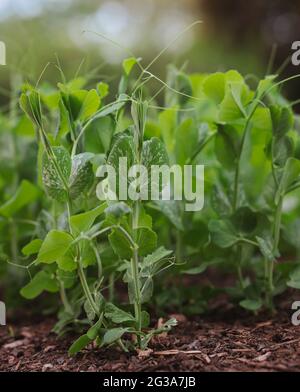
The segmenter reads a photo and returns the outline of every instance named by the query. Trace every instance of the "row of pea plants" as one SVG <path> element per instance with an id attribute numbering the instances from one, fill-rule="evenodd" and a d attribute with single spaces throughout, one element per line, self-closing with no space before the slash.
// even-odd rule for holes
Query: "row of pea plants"
<path id="1" fill-rule="evenodd" d="M 73 355 L 92 342 L 99 347 L 116 344 L 126 351 L 137 348 L 145 349 L 154 335 L 170 330 L 177 322 L 172 318 L 154 329 L 147 309 L 155 309 L 156 314 L 169 306 L 194 313 L 205 310 L 210 299 L 221 292 L 226 292 L 229 298 L 244 308 L 256 312 L 266 308 L 274 312 L 274 298 L 288 287 L 300 288 L 299 247 L 297 237 L 299 230 L 300 147 L 297 116 L 293 112 L 294 103 L 285 99 L 280 90 L 285 82 L 272 75 L 260 80 L 244 78 L 236 71 L 188 75 L 174 66 L 169 67 L 165 82 L 156 77 L 135 58 L 124 59 L 119 89 L 115 99 L 110 99 L 109 86 L 102 81 L 93 89 L 85 89 L 87 82 L 83 77 L 58 83 L 56 89 L 43 84 L 34 86 L 23 84 L 19 104 L 25 116 L 17 112 L 12 140 L 14 147 L 26 136 L 31 143 L 21 143 L 22 152 L 34 147 L 35 166 L 31 167 L 32 172 L 24 175 L 19 164 L 12 169 L 18 173 L 13 185 L 7 181 L 8 196 L 3 192 L 3 203 L 0 208 L 2 233 L 6 233 L 1 244 L 4 256 L 16 271 L 18 265 L 30 274 L 29 282 L 20 290 L 23 297 L 33 300 L 43 292 L 58 293 L 61 305 L 55 330 L 60 335 L 71 329 L 84 332 L 69 349 Z M 184 212 L 184 201 L 98 201 L 95 190 L 100 183 L 95 174 L 100 164 L 108 163 L 118 169 L 119 158 L 127 157 L 128 166 L 141 163 L 150 171 L 151 165 L 186 164 L 205 164 L 205 205 L 200 212 Z M 236 277 L 235 283 L 225 287 L 213 281 L 207 286 L 186 287 L 183 278 L 188 275 L 206 274 L 210 278 L 212 271 L 222 278 L 227 274 Z M 157 91 L 151 92 L 152 80 L 162 85 Z M 127 286 L 127 300 L 122 293 L 123 285 Z"/>

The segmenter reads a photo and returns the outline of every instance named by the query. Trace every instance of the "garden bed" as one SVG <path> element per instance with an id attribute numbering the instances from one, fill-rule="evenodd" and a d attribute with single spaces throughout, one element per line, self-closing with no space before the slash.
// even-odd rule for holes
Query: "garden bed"
<path id="1" fill-rule="evenodd" d="M 0 329 L 0 371 L 136 371 L 140 372 L 147 371 L 300 371 L 300 326 L 296 327 L 291 324 L 291 315 L 289 311 L 291 302 L 290 298 L 281 302 L 278 312 L 273 318 L 264 313 L 256 317 L 227 306 L 217 307 L 212 314 L 191 320 L 182 315 L 176 315 L 179 322 L 177 327 L 168 334 L 157 337 L 151 342 L 149 350 L 130 354 L 123 353 L 116 348 L 102 349 L 93 349 L 89 347 L 74 357 L 69 357 L 67 352 L 74 339 L 74 334 L 59 339 L 51 330 L 56 320 L 50 318 L 33 322 L 29 319 L 14 323 Z"/>

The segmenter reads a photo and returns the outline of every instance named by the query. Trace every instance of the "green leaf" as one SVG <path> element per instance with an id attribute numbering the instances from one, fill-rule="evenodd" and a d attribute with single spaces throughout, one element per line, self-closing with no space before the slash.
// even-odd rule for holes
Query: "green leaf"
<path id="1" fill-rule="evenodd" d="M 96 156 L 100 154 L 104 154 L 108 153 L 111 143 L 112 138 L 115 131 L 115 124 L 111 116 L 106 117 L 98 118 L 92 121 L 87 127 L 84 136 L 84 140 L 85 150 L 93 153 L 98 154 Z"/>
<path id="2" fill-rule="evenodd" d="M 154 251 L 156 247 L 157 243 L 157 234 L 148 227 L 140 227 L 134 230 L 134 234 L 136 237 L 136 242 L 139 248 L 139 256 L 145 256 Z M 125 235 L 119 230 L 114 229 L 108 237 L 111 245 L 115 253 L 123 259 L 130 259 L 132 256 L 132 245 Z"/>
<path id="3" fill-rule="evenodd" d="M 88 334 L 83 334 L 85 335 L 80 336 L 71 346 L 68 351 L 68 354 L 71 356 L 75 355 L 77 353 L 87 346 L 92 340 L 86 335 Z"/>
<path id="4" fill-rule="evenodd" d="M 118 99 L 114 102 L 107 105 L 100 109 L 96 115 L 95 113 L 94 119 L 104 117 L 111 114 L 116 112 L 122 108 L 126 103 L 128 100 L 127 96 L 122 94 L 121 94 Z"/>
<path id="5" fill-rule="evenodd" d="M 104 212 L 107 207 L 107 203 L 105 202 L 103 203 L 97 207 L 89 211 L 75 215 L 71 216 L 70 221 L 72 232 L 76 235 L 80 234 L 81 232 L 85 232 L 89 230 L 93 224 L 96 218 Z"/>
<path id="6" fill-rule="evenodd" d="M 61 83 L 58 83 L 59 88 L 62 90 L 61 94 L 64 104 L 68 111 L 71 119 L 73 121 L 79 120 L 78 119 L 81 112 L 81 109 L 86 98 L 88 93 L 88 91 L 80 89 L 72 89 L 72 91 L 71 92 L 69 88 L 65 89 L 65 85 L 64 87 Z"/>
<path id="7" fill-rule="evenodd" d="M 61 270 L 62 269 L 57 269 L 56 273 L 57 277 L 58 280 L 63 284 L 64 288 L 68 289 L 72 287 L 76 283 L 77 279 L 77 274 L 73 272 L 69 272 Z"/>
<path id="8" fill-rule="evenodd" d="M 149 228 L 147 227 L 138 227 L 140 228 L 136 229 L 137 232 L 136 237 L 137 235 L 137 239 L 136 241 L 138 245 L 139 249 L 138 251 L 140 256 L 146 256 L 150 253 L 154 251 L 157 245 L 157 237 L 156 233 Z"/>
<path id="9" fill-rule="evenodd" d="M 55 139 L 59 141 L 60 141 L 63 136 L 64 136 L 72 130 L 72 126 L 71 122 L 70 115 L 62 99 L 60 99 L 58 104 L 59 110 L 59 126 L 56 135 Z"/>
<path id="10" fill-rule="evenodd" d="M 199 134 L 198 136 L 199 131 L 195 125 L 193 118 L 188 118 L 182 121 L 175 131 L 175 147 L 176 163 L 183 166 L 194 154 L 195 149 L 199 144 Z M 168 162 L 164 163 L 168 165 Z"/>
<path id="11" fill-rule="evenodd" d="M 255 311 L 259 310 L 262 306 L 262 304 L 261 300 L 256 300 L 246 299 L 239 302 L 240 306 L 248 310 Z"/>
<path id="12" fill-rule="evenodd" d="M 231 224 L 226 220 L 211 220 L 209 223 L 208 227 L 210 232 L 211 232 L 212 240 L 215 244 L 222 248 L 226 248 L 231 246 L 238 242 L 239 240 Z"/>
<path id="13" fill-rule="evenodd" d="M 38 253 L 43 242 L 41 239 L 35 239 L 33 240 L 25 246 L 21 250 L 24 255 L 27 256 Z"/>
<path id="14" fill-rule="evenodd" d="M 230 170 L 234 170 L 236 166 L 236 161 L 238 156 L 239 148 L 239 136 L 237 130 L 233 126 L 220 124 L 218 126 L 218 132 L 215 138 L 215 153 L 219 161 L 225 168 Z"/>
<path id="15" fill-rule="evenodd" d="M 292 156 L 294 151 L 294 145 L 293 141 L 290 137 L 286 136 L 284 136 L 279 139 L 275 137 L 274 144 L 273 155 L 273 159 L 274 165 L 276 165 L 283 168 L 288 158 Z"/>
<path id="16" fill-rule="evenodd" d="M 142 163 L 148 170 L 151 169 L 152 164 L 153 165 L 168 165 L 169 163 L 169 159 L 168 154 L 163 143 L 160 139 L 156 137 L 152 137 L 151 139 L 143 142 L 142 155 Z"/>
<path id="17" fill-rule="evenodd" d="M 217 104 L 222 103 L 220 102 L 224 99 L 225 91 L 225 75 L 222 73 L 218 72 L 208 76 L 205 80 L 203 84 L 203 88 L 206 95 L 210 98 Z"/>
<path id="18" fill-rule="evenodd" d="M 98 335 L 102 325 L 103 321 L 103 317 L 99 317 L 101 318 L 87 331 L 87 334 L 86 334 L 89 339 L 93 341 L 94 340 L 96 339 Z"/>
<path id="19" fill-rule="evenodd" d="M 23 115 L 18 119 L 16 120 L 18 121 L 16 127 L 15 125 L 14 132 L 19 136 L 23 136 L 33 138 L 35 137 L 35 130 L 32 122 L 27 116 Z"/>
<path id="20" fill-rule="evenodd" d="M 275 256 L 273 251 L 273 247 L 271 243 L 268 241 L 260 237 L 256 236 L 256 239 L 259 245 L 259 248 L 263 256 L 270 262 L 274 261 L 275 260 Z"/>
<path id="21" fill-rule="evenodd" d="M 229 199 L 227 195 L 221 187 L 217 185 L 213 185 L 212 191 L 211 202 L 213 208 L 216 213 L 221 217 L 229 216 L 232 212 L 232 207 Z"/>
<path id="22" fill-rule="evenodd" d="M 280 197 L 284 196 L 287 190 L 293 183 L 299 179 L 300 173 L 300 160 L 293 158 L 288 158 L 288 159 L 285 165 L 283 173 L 281 177 L 278 189 L 275 198 L 275 202 L 277 203 Z"/>
<path id="23" fill-rule="evenodd" d="M 132 245 L 124 234 L 119 231 L 121 230 L 114 229 L 108 236 L 109 241 L 111 246 L 116 254 L 122 259 L 130 259 L 132 256 Z"/>
<path id="24" fill-rule="evenodd" d="M 76 254 L 73 248 L 71 247 L 69 247 L 66 252 L 62 255 L 58 257 L 57 257 L 56 261 L 58 266 L 62 271 L 71 272 L 76 270 L 77 268 L 77 263 L 75 262 Z"/>
<path id="25" fill-rule="evenodd" d="M 245 117 L 245 107 L 249 102 L 251 98 L 251 94 L 249 93 L 249 89 L 243 81 L 228 81 L 226 84 L 225 95 L 220 105 L 219 121 L 228 122 L 234 122 L 239 121 Z"/>
<path id="26" fill-rule="evenodd" d="M 90 241 L 84 239 L 80 241 L 80 249 L 82 257 L 82 265 L 84 268 L 88 268 L 87 267 L 95 264 L 97 260 L 96 259 L 95 253 L 91 246 L 91 245 Z"/>
<path id="27" fill-rule="evenodd" d="M 92 89 L 93 90 L 88 91 L 87 95 L 86 95 L 80 110 L 79 118 L 84 121 L 85 120 L 86 120 L 94 114 L 98 109 L 100 105 L 100 98 L 96 90 Z"/>
<path id="28" fill-rule="evenodd" d="M 138 225 L 140 227 L 147 227 L 152 228 L 152 219 L 151 215 L 150 215 L 146 213 L 145 209 L 142 204 L 139 206 L 139 210 Z"/>
<path id="29" fill-rule="evenodd" d="M 118 188 L 119 182 L 119 168 L 120 158 L 127 158 L 127 167 L 121 168 L 128 173 L 129 169 L 136 163 L 135 148 L 133 137 L 126 134 L 121 134 L 117 139 L 113 145 L 107 159 L 107 164 L 113 166 L 116 171 L 116 189 L 118 195 L 119 186 Z"/>
<path id="30" fill-rule="evenodd" d="M 87 191 L 91 186 L 93 184 L 94 176 L 92 165 L 90 161 L 93 156 L 93 153 L 80 153 L 82 154 L 75 155 L 72 160 L 72 166 L 69 181 L 69 186 L 70 198 L 75 199 L 83 193 Z"/>
<path id="31" fill-rule="evenodd" d="M 291 287 L 295 289 L 300 289 L 300 280 L 294 281 L 296 280 L 290 280 L 287 282 L 287 286 Z"/>
<path id="32" fill-rule="evenodd" d="M 150 316 L 148 312 L 144 310 L 141 313 L 141 320 L 142 328 L 146 328 L 149 327 L 150 323 Z"/>
<path id="33" fill-rule="evenodd" d="M 166 90 L 165 101 L 165 106 L 169 107 L 176 104 L 183 105 L 187 102 L 192 94 L 192 85 L 189 77 L 185 74 L 179 70 L 172 64 L 168 66 L 167 79 L 166 83 L 173 89 L 181 93 L 181 94 L 176 93 L 169 89 Z"/>
<path id="34" fill-rule="evenodd" d="M 125 333 L 129 331 L 129 328 L 112 328 L 105 333 L 103 339 L 103 345 L 107 345 L 112 343 L 116 341 L 122 337 Z"/>
<path id="35" fill-rule="evenodd" d="M 133 67 L 137 62 L 137 59 L 133 57 L 129 57 L 131 58 L 124 59 L 122 65 L 124 72 L 128 77 Z"/>
<path id="36" fill-rule="evenodd" d="M 169 154 L 172 154 L 174 150 L 175 144 L 175 139 L 174 135 L 177 125 L 177 115 L 176 110 L 173 109 L 175 108 L 170 108 L 166 110 L 165 110 L 159 114 L 159 123 L 164 143 Z"/>
<path id="37" fill-rule="evenodd" d="M 159 261 L 170 256 L 173 252 L 172 250 L 168 250 L 161 246 L 162 247 L 157 248 L 154 252 L 145 257 L 143 261 L 143 266 L 151 266 L 155 264 Z"/>
<path id="38" fill-rule="evenodd" d="M 111 303 L 107 303 L 105 309 L 105 317 L 111 320 L 112 322 L 117 324 L 131 322 L 135 322 L 135 318 L 129 313 L 122 310 Z"/>
<path id="39" fill-rule="evenodd" d="M 270 110 L 273 128 L 273 132 L 274 136 L 280 138 L 286 135 L 293 128 L 294 120 L 293 114 L 292 110 L 288 107 L 283 107 L 272 105 L 271 104 L 270 109 Z"/>
<path id="40" fill-rule="evenodd" d="M 151 190 L 149 185 L 150 183 L 153 190 L 155 188 L 159 193 L 167 184 L 167 182 L 160 181 L 158 177 L 158 182 L 153 178 L 151 174 L 151 170 L 154 165 L 158 166 L 169 165 L 169 161 L 168 154 L 163 143 L 160 139 L 154 137 L 149 140 L 143 142 L 141 164 L 145 166 L 148 173 L 148 177 L 144 185 L 142 182 L 140 185 L 141 190 L 145 186 L 148 191 L 150 200 L 151 196 Z"/>
<path id="41" fill-rule="evenodd" d="M 300 289 L 300 266 L 299 266 L 293 270 L 289 275 L 289 281 L 287 283 L 288 286 L 296 289 Z"/>
<path id="42" fill-rule="evenodd" d="M 22 296 L 26 298 L 27 299 L 34 299 L 44 291 L 47 291 L 53 293 L 58 292 L 59 290 L 58 284 L 54 277 L 45 271 L 39 271 L 27 285 L 22 288 L 20 292 Z"/>
<path id="43" fill-rule="evenodd" d="M 41 193 L 39 189 L 28 181 L 24 179 L 21 183 L 14 196 L 10 199 L 4 204 L 0 208 L 0 214 L 8 218 L 11 217 L 22 208 L 38 199 Z"/>
<path id="44" fill-rule="evenodd" d="M 93 321 L 95 319 L 96 315 L 94 308 L 91 305 L 89 300 L 86 300 L 84 303 L 83 307 L 89 321 Z"/>
<path id="45" fill-rule="evenodd" d="M 97 91 L 101 99 L 105 98 L 108 95 L 109 91 L 109 86 L 108 84 L 103 82 L 99 82 L 97 85 Z"/>
<path id="46" fill-rule="evenodd" d="M 21 95 L 19 103 L 21 108 L 37 127 L 42 127 L 42 123 L 41 100 L 40 95 L 32 86 L 28 85 L 25 85 L 23 89 L 24 91 Z"/>
<path id="47" fill-rule="evenodd" d="M 141 295 L 141 304 L 149 302 L 153 295 L 153 280 L 151 276 L 149 276 L 142 282 Z"/>
<path id="48" fill-rule="evenodd" d="M 55 157 L 49 157 L 45 151 L 43 155 L 43 159 L 42 176 L 44 185 L 49 195 L 54 199 L 58 201 L 62 202 L 66 201 L 67 197 L 67 192 L 66 185 L 68 181 L 71 171 L 71 159 L 69 154 L 67 150 L 63 147 L 53 147 L 52 149 Z M 57 166 L 62 176 L 62 180 L 57 171 Z"/>
<path id="49" fill-rule="evenodd" d="M 260 80 L 257 89 L 257 95 L 259 99 L 260 99 L 273 84 L 274 81 L 277 77 L 277 75 L 267 75 L 264 79 Z"/>
<path id="50" fill-rule="evenodd" d="M 72 236 L 64 231 L 53 230 L 49 232 L 44 240 L 39 252 L 37 260 L 44 263 L 54 263 L 57 259 L 65 254 L 73 241 Z"/>

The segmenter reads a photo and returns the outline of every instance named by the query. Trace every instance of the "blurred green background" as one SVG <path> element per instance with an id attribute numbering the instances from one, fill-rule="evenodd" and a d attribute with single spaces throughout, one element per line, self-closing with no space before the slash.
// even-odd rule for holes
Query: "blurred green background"
<path id="1" fill-rule="evenodd" d="M 235 68 L 244 74 L 256 74 L 260 77 L 266 73 L 273 48 L 277 48 L 274 58 L 272 72 L 276 71 L 291 53 L 291 42 L 300 39 L 300 1 L 264 0 L 253 0 L 249 2 L 233 0 L 66 0 L 0 0 L 0 40 L 5 42 L 7 49 L 7 67 L 1 67 L 0 78 L 1 91 L 0 102 L 5 104 L 11 83 L 28 80 L 35 83 L 46 64 L 51 63 L 44 75 L 44 79 L 57 82 L 61 77 L 55 65 L 57 56 L 68 78 L 74 77 L 81 63 L 80 73 L 90 72 L 91 78 L 113 81 L 118 79 L 121 59 L 128 57 L 128 51 L 132 51 L 136 56 L 143 58 L 145 64 L 174 39 L 176 35 L 194 21 L 199 20 L 204 21 L 187 32 L 167 50 L 153 68 L 153 72 L 164 79 L 166 64 L 173 62 L 179 66 L 186 65 L 188 71 L 214 71 Z M 283 76 L 299 72 L 298 68 L 288 63 L 283 72 Z M 297 95 L 300 85 L 296 81 L 288 88 L 291 98 Z M 96 35 L 97 31 L 116 41 L 123 49 Z"/>

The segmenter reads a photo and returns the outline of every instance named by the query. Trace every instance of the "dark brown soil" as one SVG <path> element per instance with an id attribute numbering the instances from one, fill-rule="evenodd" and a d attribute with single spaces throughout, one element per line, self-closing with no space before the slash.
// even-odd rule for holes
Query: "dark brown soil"
<path id="1" fill-rule="evenodd" d="M 282 303 L 277 314 L 273 318 L 267 315 L 253 316 L 245 312 L 240 312 L 227 306 L 215 310 L 213 314 L 192 320 L 188 320 L 182 315 L 177 315 L 179 323 L 167 336 L 161 336 L 151 342 L 151 349 L 145 352 L 126 354 L 116 348 L 106 349 L 95 349 L 89 347 L 75 357 L 68 357 L 67 351 L 75 336 L 70 336 L 60 339 L 50 331 L 55 320 L 48 319 L 34 323 L 29 321 L 24 321 L 20 324 L 13 324 L 6 327 L 0 327 L 0 371 L 144 371 L 300 371 L 300 328 L 291 324 L 290 300 Z"/>

